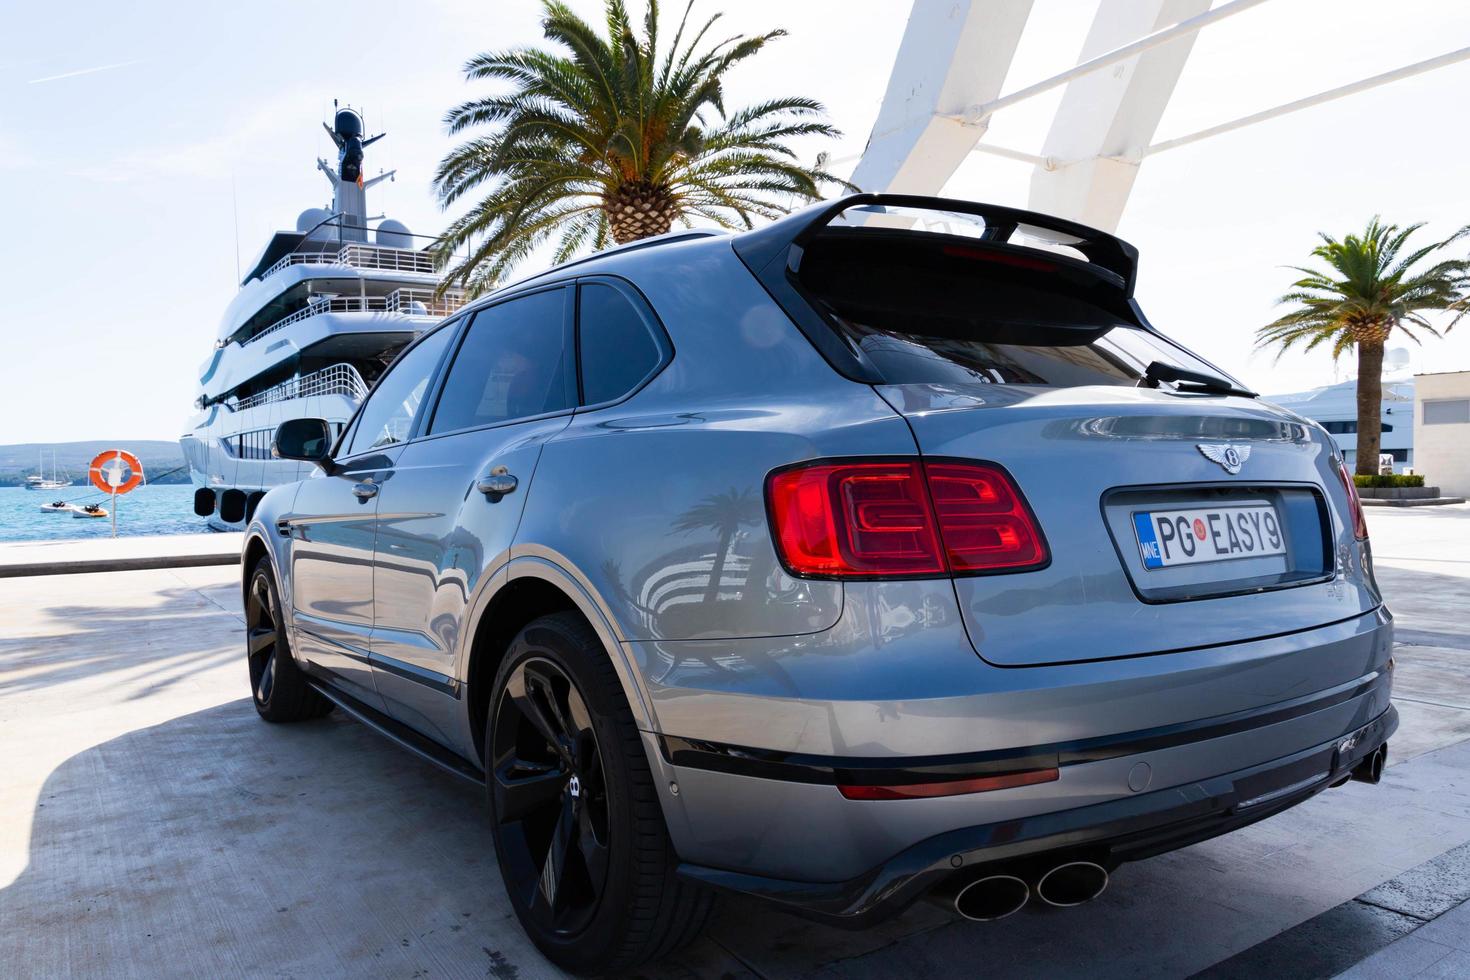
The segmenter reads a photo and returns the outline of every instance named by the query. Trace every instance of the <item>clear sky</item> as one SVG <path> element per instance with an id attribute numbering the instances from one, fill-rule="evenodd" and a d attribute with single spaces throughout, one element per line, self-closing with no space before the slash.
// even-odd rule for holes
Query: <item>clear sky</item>
<path id="1" fill-rule="evenodd" d="M 445 224 L 428 187 L 433 167 L 451 144 L 439 123 L 446 108 L 480 90 L 464 84 L 459 66 L 475 52 L 538 41 L 538 6 L 529 0 L 420 0 L 416 2 L 259 0 L 246 4 L 81 2 L 8 4 L 0 69 L 0 443 L 106 438 L 175 438 L 190 414 L 195 378 L 239 277 L 273 229 L 292 227 L 298 211 L 330 200 L 314 157 L 335 155 L 322 127 L 334 97 L 365 108 L 369 130 L 389 135 L 368 150 L 367 174 L 397 167 L 399 180 L 374 190 L 370 206 L 429 234 Z M 1360 228 L 1375 213 L 1443 235 L 1470 221 L 1470 128 L 1465 122 L 1470 62 L 1151 158 L 1144 165 L 1119 232 L 1142 249 L 1139 299 L 1155 323 L 1266 392 L 1290 391 L 1334 380 L 1330 358 L 1251 355 L 1251 338 L 1293 276 L 1280 266 L 1303 261 L 1318 229 L 1342 233 Z M 1273 0 L 1203 32 L 1157 135 L 1169 138 L 1470 44 L 1470 6 L 1451 0 Z M 699 0 L 699 10 L 726 9 L 729 29 L 750 32 L 784 26 L 791 34 L 732 80 L 731 105 L 786 93 L 824 100 L 846 137 L 828 149 L 849 169 L 868 135 L 908 13 L 907 0 Z M 1074 63 L 1098 0 L 1039 0 L 1005 90 L 1040 79 Z M 952 195 L 1025 206 L 1029 166 L 975 154 L 945 189 Z M 987 140 L 1039 152 L 1059 91 L 997 115 Z M 1412 351 L 1417 370 L 1470 368 L 1469 321 L 1447 340 Z M 577 0 L 573 5 L 596 17 L 600 0 Z"/>

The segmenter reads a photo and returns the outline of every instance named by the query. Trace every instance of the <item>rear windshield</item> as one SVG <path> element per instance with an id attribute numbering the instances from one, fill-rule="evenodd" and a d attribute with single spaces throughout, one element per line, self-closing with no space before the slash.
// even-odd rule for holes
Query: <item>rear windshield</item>
<path id="1" fill-rule="evenodd" d="M 843 339 L 873 367 L 884 383 L 1003 384 L 1066 387 L 1098 385 L 1137 386 L 1151 362 L 1162 363 L 1214 376 L 1220 373 L 1171 342 L 1142 328 L 1118 285 L 1065 258 L 1053 262 L 1044 251 L 988 249 L 954 243 L 952 236 L 871 230 L 823 235 L 810 244 L 800 264 L 799 279 L 804 292 Z"/>
<path id="2" fill-rule="evenodd" d="M 1218 373 L 1179 348 L 1137 327 L 1117 326 L 1088 341 L 1069 343 L 1053 336 L 1047 344 L 1014 344 L 985 341 L 982 336 L 953 336 L 902 329 L 900 324 L 861 323 L 834 314 L 832 318 L 842 333 L 877 368 L 885 383 L 982 383 L 1067 387 L 1097 385 L 1137 386 L 1149 364 L 1156 361 L 1212 375 Z"/>

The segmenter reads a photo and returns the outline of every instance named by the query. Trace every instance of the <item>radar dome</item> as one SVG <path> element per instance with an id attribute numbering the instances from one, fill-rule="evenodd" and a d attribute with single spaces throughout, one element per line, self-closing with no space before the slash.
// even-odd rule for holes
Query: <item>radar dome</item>
<path id="1" fill-rule="evenodd" d="M 339 109 L 336 113 L 334 119 L 334 129 L 336 134 L 344 138 L 362 137 L 364 129 L 362 119 L 358 112 L 350 109 Z"/>
<path id="2" fill-rule="evenodd" d="M 296 220 L 296 230 L 300 233 L 309 233 L 308 240 L 324 239 L 330 236 L 330 229 L 323 225 L 331 216 L 332 212 L 323 208 L 309 208 L 302 212 Z"/>
<path id="3" fill-rule="evenodd" d="M 412 238 L 408 228 L 402 223 L 393 219 L 385 219 L 377 226 L 375 238 L 377 244 L 381 246 L 406 249 L 413 247 Z"/>

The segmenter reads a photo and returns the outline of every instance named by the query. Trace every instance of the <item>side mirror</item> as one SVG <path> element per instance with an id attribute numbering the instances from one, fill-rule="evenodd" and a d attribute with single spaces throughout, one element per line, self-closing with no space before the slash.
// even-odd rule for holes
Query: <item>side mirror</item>
<path id="1" fill-rule="evenodd" d="M 327 421 L 315 418 L 298 418 L 285 421 L 277 428 L 272 445 L 272 456 L 278 459 L 297 460 L 321 464 L 329 462 L 332 439 L 331 428 Z"/>

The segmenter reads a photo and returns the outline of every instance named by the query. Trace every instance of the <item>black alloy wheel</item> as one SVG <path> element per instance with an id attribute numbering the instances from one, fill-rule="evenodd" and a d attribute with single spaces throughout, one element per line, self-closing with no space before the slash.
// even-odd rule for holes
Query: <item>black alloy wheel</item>
<path id="1" fill-rule="evenodd" d="M 609 870 L 607 789 L 599 744 L 585 700 L 565 672 L 549 659 L 533 658 L 520 662 L 506 680 L 496 710 L 492 745 L 494 805 L 513 886 L 522 891 L 521 899 L 536 923 L 551 934 L 571 938 L 586 928 L 604 894 Z"/>
<path id="2" fill-rule="evenodd" d="M 247 654 L 251 686 L 257 706 L 269 705 L 274 685 L 277 654 L 280 643 L 280 628 L 277 614 L 273 604 L 267 576 L 258 574 L 252 580 L 246 604 Z"/>
<path id="3" fill-rule="evenodd" d="M 245 597 L 246 649 L 253 703 L 261 717 L 271 722 L 289 722 L 321 717 L 333 709 L 332 703 L 310 687 L 292 656 L 281 610 L 279 594 L 268 559 L 262 558 L 252 571 Z"/>
<path id="4" fill-rule="evenodd" d="M 672 952 L 698 935 L 713 910 L 713 894 L 676 876 L 678 858 L 671 843 L 648 754 L 607 647 L 579 612 L 567 611 L 543 616 L 525 625 L 504 652 L 490 695 L 483 744 L 487 770 L 487 793 L 497 860 L 510 902 L 527 935 L 550 960 L 571 972 L 617 974 Z"/>

